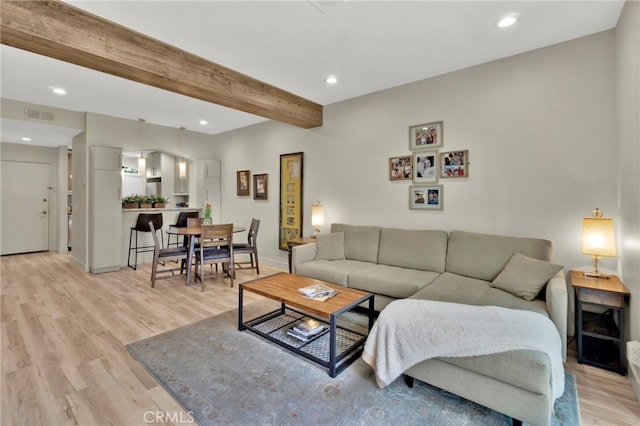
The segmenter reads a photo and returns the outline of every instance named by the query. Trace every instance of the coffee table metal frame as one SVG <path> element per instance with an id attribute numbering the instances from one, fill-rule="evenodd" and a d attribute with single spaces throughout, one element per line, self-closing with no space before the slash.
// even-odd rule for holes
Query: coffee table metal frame
<path id="1" fill-rule="evenodd" d="M 374 320 L 374 295 L 370 293 L 351 303 L 346 304 L 330 314 L 328 320 L 299 310 L 287 305 L 287 300 L 281 301 L 281 307 L 277 309 L 245 322 L 243 318 L 243 294 L 245 285 L 261 280 L 262 278 L 239 284 L 238 331 L 247 329 L 272 342 L 294 353 L 321 365 L 328 369 L 329 376 L 333 378 L 358 359 L 362 352 L 367 335 L 337 324 L 338 317 L 368 301 L 368 331 L 372 328 Z M 315 335 L 307 342 L 298 341 L 297 339 L 286 334 L 288 330 L 300 321 L 307 318 L 313 318 L 328 325 L 328 330 Z M 327 339 L 329 344 L 328 357 L 313 355 L 318 346 L 326 348 Z"/>

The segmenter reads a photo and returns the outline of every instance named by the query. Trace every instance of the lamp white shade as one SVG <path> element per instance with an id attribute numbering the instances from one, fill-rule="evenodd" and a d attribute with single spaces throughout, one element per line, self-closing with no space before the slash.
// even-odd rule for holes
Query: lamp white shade
<path id="1" fill-rule="evenodd" d="M 613 219 L 609 218 L 583 218 L 583 228 L 582 253 L 589 255 L 596 256 L 613 257 L 617 255 L 616 249 Z"/>
<path id="2" fill-rule="evenodd" d="M 324 226 L 325 222 L 324 221 L 324 210 L 322 205 L 318 204 L 314 204 L 313 206 L 312 204 L 312 212 L 311 222 L 314 227 Z"/>
<path id="3" fill-rule="evenodd" d="M 178 165 L 179 169 L 179 179 L 185 179 L 186 177 L 186 163 L 183 159 L 182 161 L 180 161 Z"/>
<path id="4" fill-rule="evenodd" d="M 138 173 L 140 176 L 144 176 L 146 172 L 146 159 L 141 155 L 138 159 Z"/>

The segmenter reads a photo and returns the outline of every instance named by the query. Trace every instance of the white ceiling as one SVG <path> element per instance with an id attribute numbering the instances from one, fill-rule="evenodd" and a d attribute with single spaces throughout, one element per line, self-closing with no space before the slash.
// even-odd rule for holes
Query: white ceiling
<path id="1" fill-rule="evenodd" d="M 68 1 L 73 5 L 323 105 L 329 104 L 614 28 L 624 3 L 620 0 L 580 1 L 284 1 L 237 1 Z M 88 111 L 135 120 L 143 118 L 152 123 L 215 134 L 261 122 L 265 119 L 2 45 L 0 50 L 1 72 L 1 93 L 3 98 L 76 111 Z M 49 126 L 2 119 L 2 141 L 20 143 L 21 136 L 32 136 L 30 144 L 53 146 L 70 144 L 75 129 L 53 129 Z M 513 27 L 500 30 L 494 26 L 499 17 L 516 12 L 521 18 Z M 327 86 L 323 79 L 330 74 L 338 75 L 339 84 Z M 65 87 L 68 95 L 56 96 L 48 89 L 53 86 Z M 208 126 L 198 124 L 199 119 L 207 119 Z"/>

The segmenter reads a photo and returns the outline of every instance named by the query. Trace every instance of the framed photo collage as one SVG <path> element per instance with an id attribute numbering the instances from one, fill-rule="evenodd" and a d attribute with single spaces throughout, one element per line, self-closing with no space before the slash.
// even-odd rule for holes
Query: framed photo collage
<path id="1" fill-rule="evenodd" d="M 443 151 L 438 150 L 444 146 L 444 121 L 438 121 L 409 126 L 409 149 L 414 153 L 389 158 L 389 181 L 411 181 L 415 184 L 409 186 L 409 208 L 417 210 L 443 210 L 443 184 L 439 184 L 439 179 L 456 178 L 469 178 L 469 150 Z"/>

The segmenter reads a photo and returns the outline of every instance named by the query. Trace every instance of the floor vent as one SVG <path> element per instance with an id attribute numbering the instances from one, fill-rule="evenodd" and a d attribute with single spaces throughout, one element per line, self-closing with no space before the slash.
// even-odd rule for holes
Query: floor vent
<path id="1" fill-rule="evenodd" d="M 25 119 L 29 120 L 44 121 L 53 121 L 55 117 L 53 113 L 49 111 L 39 110 L 31 108 L 25 108 Z"/>

